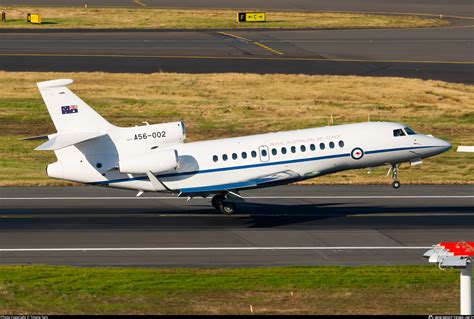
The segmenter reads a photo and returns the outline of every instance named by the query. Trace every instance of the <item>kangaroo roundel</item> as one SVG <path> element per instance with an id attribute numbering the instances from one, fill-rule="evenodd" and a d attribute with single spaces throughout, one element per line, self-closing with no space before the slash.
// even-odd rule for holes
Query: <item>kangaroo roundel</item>
<path id="1" fill-rule="evenodd" d="M 364 155 L 364 151 L 360 148 L 354 148 L 351 152 L 351 156 L 354 160 L 358 160 L 362 158 Z"/>

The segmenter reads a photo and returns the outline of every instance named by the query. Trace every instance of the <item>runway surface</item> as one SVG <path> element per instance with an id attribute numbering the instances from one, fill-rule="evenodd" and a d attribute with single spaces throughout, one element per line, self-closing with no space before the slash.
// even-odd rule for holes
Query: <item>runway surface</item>
<path id="1" fill-rule="evenodd" d="M 248 203 L 238 205 L 238 213 L 231 216 L 220 215 L 210 206 L 209 199 L 194 199 L 190 201 L 172 196 L 147 193 L 137 199 L 134 192 L 93 187 L 0 187 L 0 264 L 40 263 L 78 265 L 219 267 L 242 266 L 306 265 L 422 264 L 427 262 L 420 256 L 433 244 L 443 241 L 474 240 L 474 185 L 444 186 L 403 186 L 397 191 L 388 186 L 287 186 L 242 192 Z"/>
<path id="2" fill-rule="evenodd" d="M 274 9 L 285 10 L 343 11 L 358 12 L 367 12 L 416 13 L 470 16 L 474 16 L 474 9 L 471 0 L 452 0 L 448 1 L 438 0 L 425 0 L 421 1 L 413 0 L 399 0 L 395 1 L 387 0 L 364 0 L 360 1 L 348 0 L 262 0 L 242 0 L 238 1 L 228 0 L 142 0 L 138 1 L 128 0 L 96 0 L 92 1 L 84 0 L 17 0 L 13 1 L 4 1 L 8 4 L 42 6 L 84 6 L 84 5 L 101 7 L 110 6 L 137 7 L 206 8 Z"/>
<path id="3" fill-rule="evenodd" d="M 17 32 L 1 33 L 0 50 L 0 69 L 8 71 L 60 71 L 64 72 L 79 71 L 132 72 L 148 73 L 160 72 L 210 73 L 217 72 L 288 73 L 388 76 L 411 77 L 469 83 L 474 82 L 474 28 L 465 26 L 450 28 L 395 30 L 327 30 L 283 31 L 178 31 L 90 32 L 55 32 L 45 33 Z"/>

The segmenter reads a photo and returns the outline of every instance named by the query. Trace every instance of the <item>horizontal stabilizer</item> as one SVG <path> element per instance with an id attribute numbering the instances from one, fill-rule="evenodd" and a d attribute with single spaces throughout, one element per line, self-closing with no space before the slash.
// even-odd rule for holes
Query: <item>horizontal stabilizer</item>
<path id="1" fill-rule="evenodd" d="M 45 81 L 37 83 L 38 88 L 41 89 L 46 89 L 60 87 L 65 87 L 73 83 L 73 80 L 71 79 L 56 79 L 58 80 L 53 80 Z"/>
<path id="2" fill-rule="evenodd" d="M 49 139 L 48 135 L 43 135 L 39 136 L 36 136 L 32 137 L 22 138 L 19 140 L 47 140 Z"/>
<path id="3" fill-rule="evenodd" d="M 49 140 L 34 149 L 36 150 L 56 150 L 76 144 L 102 136 L 106 135 L 106 133 L 88 132 L 63 132 L 59 133 L 55 133 L 48 136 Z"/>

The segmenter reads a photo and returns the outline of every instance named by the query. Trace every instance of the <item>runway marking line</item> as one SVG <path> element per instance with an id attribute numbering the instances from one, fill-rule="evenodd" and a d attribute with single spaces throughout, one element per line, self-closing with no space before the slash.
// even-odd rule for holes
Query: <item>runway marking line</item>
<path id="1" fill-rule="evenodd" d="M 391 196 L 256 196 L 242 197 L 245 199 L 439 199 L 474 198 L 474 195 L 438 195 L 440 196 L 430 195 L 425 196 L 421 195 L 419 196 L 413 195 L 395 195 Z M 102 200 L 129 200 L 133 199 L 138 200 L 165 200 L 172 199 L 187 200 L 186 197 L 159 196 L 155 197 L 135 197 L 137 196 L 115 197 L 111 196 L 107 197 L 97 197 L 89 196 L 87 197 L 1 197 L 0 200 L 95 200 L 93 199 Z M 201 197 L 192 199 L 206 199 Z"/>
<path id="2" fill-rule="evenodd" d="M 231 33 L 225 32 L 218 32 L 218 34 L 235 38 L 243 41 L 246 43 L 250 43 L 250 42 L 272 53 L 279 55 L 283 55 L 283 53 L 268 46 L 263 44 L 258 41 L 254 41 L 241 36 L 236 35 Z"/>
<path id="3" fill-rule="evenodd" d="M 84 248 L 11 248 L 13 249 L 5 248 L 1 248 L 0 252 L 54 252 L 81 251 L 85 252 L 88 251 L 235 251 L 239 250 L 246 251 L 277 250 L 420 250 L 433 248 L 430 246 L 380 246 L 357 247 L 345 246 L 329 247 L 325 246 L 321 247 L 313 247 L 308 247 L 148 247 L 140 248 L 136 247 L 122 248 L 115 247 L 107 248 L 96 247 Z"/>
<path id="4" fill-rule="evenodd" d="M 474 65 L 474 62 L 466 61 L 433 61 L 401 60 L 379 60 L 357 59 L 322 58 L 274 57 L 259 57 L 255 56 L 251 57 L 239 57 L 235 56 L 231 57 L 227 56 L 183 56 L 175 55 L 177 56 L 159 55 L 131 55 L 109 54 L 46 54 L 24 53 L 26 54 L 10 53 L 0 53 L 0 57 L 3 56 L 7 57 L 11 56 L 26 57 L 88 57 L 121 58 L 154 58 L 177 59 L 211 59 L 234 60 L 262 60 L 285 61 L 299 61 L 332 62 L 359 62 L 382 63 L 404 63 L 435 64 L 451 64 L 470 65 Z"/>

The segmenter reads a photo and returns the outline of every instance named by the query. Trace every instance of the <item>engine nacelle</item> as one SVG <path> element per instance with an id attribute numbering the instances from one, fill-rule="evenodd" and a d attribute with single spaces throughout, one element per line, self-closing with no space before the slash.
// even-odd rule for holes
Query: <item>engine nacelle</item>
<path id="1" fill-rule="evenodd" d="M 178 155 L 176 150 L 165 150 L 161 151 L 153 151 L 147 154 L 137 155 L 132 158 L 119 159 L 119 171 L 123 173 L 138 174 L 145 174 L 150 171 L 155 174 L 158 173 L 176 169 L 178 165 Z"/>

